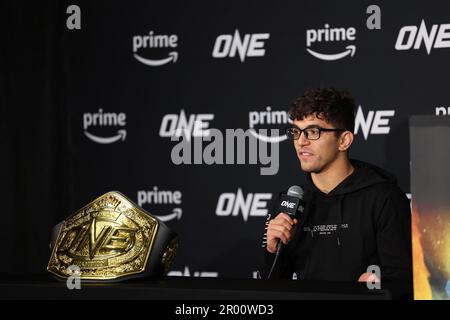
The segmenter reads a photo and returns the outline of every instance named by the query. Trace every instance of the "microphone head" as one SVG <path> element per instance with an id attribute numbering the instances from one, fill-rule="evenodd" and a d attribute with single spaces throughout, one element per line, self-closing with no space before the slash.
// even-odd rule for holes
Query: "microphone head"
<path id="1" fill-rule="evenodd" d="M 288 189 L 287 194 L 289 196 L 295 197 L 301 199 L 303 199 L 304 195 L 304 191 L 303 188 L 297 185 L 293 185 Z"/>
<path id="2" fill-rule="evenodd" d="M 295 216 L 299 213 L 303 213 L 304 209 L 303 196 L 304 198 L 304 190 L 300 186 L 294 185 L 288 189 L 287 194 L 280 194 L 280 204 L 278 212 L 284 212 L 291 216 Z"/>

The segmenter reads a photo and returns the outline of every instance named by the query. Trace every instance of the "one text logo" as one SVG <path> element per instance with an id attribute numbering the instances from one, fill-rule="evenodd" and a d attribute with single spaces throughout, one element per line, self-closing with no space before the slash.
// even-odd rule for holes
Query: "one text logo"
<path id="1" fill-rule="evenodd" d="M 294 208 L 295 207 L 295 203 L 294 202 L 284 201 L 281 204 L 282 207 L 290 208 Z"/>
<path id="2" fill-rule="evenodd" d="M 246 34 L 242 37 L 236 28 L 234 35 L 228 34 L 221 35 L 217 37 L 214 46 L 212 54 L 213 58 L 224 58 L 229 57 L 234 58 L 238 54 L 242 63 L 248 57 L 263 57 L 265 54 L 265 40 L 269 39 L 270 35 L 269 33 Z"/>
<path id="3" fill-rule="evenodd" d="M 355 136 L 361 128 L 363 135 L 365 140 L 367 140 L 369 134 L 389 134 L 390 130 L 389 122 L 391 117 L 395 116 L 395 110 L 387 110 L 369 111 L 366 117 L 365 117 L 361 106 L 359 106 L 355 119 Z"/>
<path id="4" fill-rule="evenodd" d="M 208 130 L 210 123 L 214 118 L 214 114 L 190 114 L 188 118 L 182 108 L 179 114 L 168 114 L 163 117 L 160 128 L 159 133 L 160 137 L 167 138 L 175 136 L 176 137 L 184 136 L 188 140 L 190 140 L 190 137 L 204 137 L 209 135 L 209 130 Z"/>
<path id="5" fill-rule="evenodd" d="M 268 211 L 267 207 L 268 205 L 268 201 L 271 199 L 272 195 L 271 193 L 248 193 L 245 197 L 240 187 L 236 193 L 224 193 L 220 195 L 218 201 L 216 209 L 216 216 L 237 216 L 241 213 L 244 221 L 247 223 L 249 216 L 256 217 L 266 217 Z"/>
<path id="6" fill-rule="evenodd" d="M 432 25 L 431 29 L 428 31 L 424 20 L 422 20 L 419 28 L 413 25 L 402 27 L 399 32 L 395 46 L 395 50 L 408 50 L 412 49 L 419 50 L 423 43 L 429 56 L 432 48 L 450 48 L 450 24 Z"/>

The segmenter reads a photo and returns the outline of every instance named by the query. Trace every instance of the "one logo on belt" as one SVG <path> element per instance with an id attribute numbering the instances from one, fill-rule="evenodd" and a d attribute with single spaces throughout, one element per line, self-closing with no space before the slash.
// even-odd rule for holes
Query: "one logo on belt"
<path id="1" fill-rule="evenodd" d="M 125 254 L 133 247 L 135 240 L 135 236 L 138 229 L 127 227 L 113 220 L 104 218 L 92 218 L 91 221 L 70 230 L 66 234 L 60 245 L 58 252 L 65 252 L 70 257 L 82 260 L 88 259 L 90 264 L 94 258 L 98 261 L 107 262 L 104 258 L 111 258 Z M 79 263 L 83 264 L 83 260 Z"/>

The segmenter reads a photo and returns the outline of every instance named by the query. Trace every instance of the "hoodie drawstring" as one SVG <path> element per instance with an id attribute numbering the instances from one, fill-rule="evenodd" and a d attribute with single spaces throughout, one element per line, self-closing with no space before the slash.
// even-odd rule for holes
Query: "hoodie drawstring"
<path id="1" fill-rule="evenodd" d="M 312 212 L 316 209 L 311 207 L 314 206 L 316 201 L 316 197 L 317 197 L 315 192 L 313 192 L 312 195 L 312 199 L 310 203 L 311 209 L 310 207 L 311 212 Z M 314 238 L 314 235 L 312 221 L 312 217 L 310 217 L 309 220 L 309 226 L 311 237 L 312 238 Z"/>
<path id="2" fill-rule="evenodd" d="M 337 228 L 336 232 L 337 244 L 339 246 L 341 246 L 341 238 L 340 240 L 341 232 L 341 228 L 343 217 L 342 208 L 342 204 L 344 196 L 345 195 L 341 195 L 339 198 L 338 214 L 337 221 Z"/>

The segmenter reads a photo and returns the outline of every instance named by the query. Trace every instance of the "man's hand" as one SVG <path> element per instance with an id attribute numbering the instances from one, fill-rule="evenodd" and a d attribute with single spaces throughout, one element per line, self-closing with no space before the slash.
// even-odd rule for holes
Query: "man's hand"
<path id="1" fill-rule="evenodd" d="M 292 219 L 288 214 L 284 213 L 279 213 L 274 219 L 270 220 L 268 225 L 267 232 L 267 244 L 266 249 L 271 253 L 275 253 L 279 238 L 285 246 L 291 239 L 294 233 L 294 228 L 298 221 L 297 219 Z"/>

